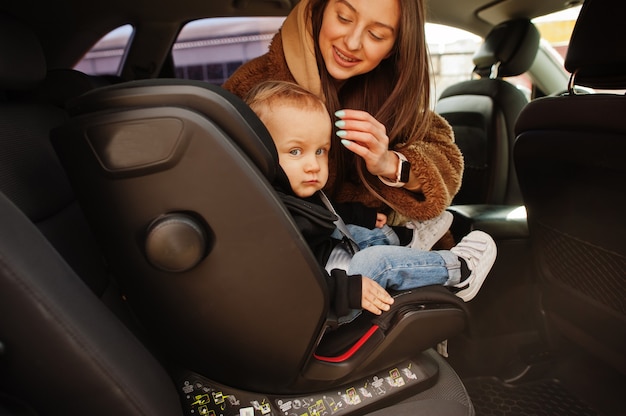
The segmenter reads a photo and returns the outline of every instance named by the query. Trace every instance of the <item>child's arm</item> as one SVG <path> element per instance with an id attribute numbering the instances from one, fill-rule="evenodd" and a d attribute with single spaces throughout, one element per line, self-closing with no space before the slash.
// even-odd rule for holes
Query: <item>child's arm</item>
<path id="1" fill-rule="evenodd" d="M 378 228 L 382 228 L 387 222 L 387 215 L 384 214 L 379 212 L 377 214 L 375 227 Z"/>

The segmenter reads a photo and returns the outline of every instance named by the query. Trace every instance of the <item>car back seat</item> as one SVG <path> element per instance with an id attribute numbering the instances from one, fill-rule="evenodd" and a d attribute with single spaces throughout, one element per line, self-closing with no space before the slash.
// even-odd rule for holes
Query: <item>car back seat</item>
<path id="1" fill-rule="evenodd" d="M 2 16 L 3 24 L 0 30 L 0 56 L 7 65 L 0 66 L 0 91 L 2 147 L 0 154 L 0 190 L 16 204 L 35 224 L 98 296 L 103 296 L 108 289 L 109 281 L 103 262 L 88 226 L 78 205 L 66 175 L 50 143 L 49 132 L 69 119 L 63 105 L 70 99 L 98 85 L 96 80 L 74 70 L 63 70 L 47 71 L 44 57 L 36 37 L 19 23 L 14 23 L 10 17 Z"/>
<path id="2" fill-rule="evenodd" d="M 515 86 L 502 78 L 520 75 L 527 71 L 533 63 L 539 46 L 539 33 L 533 23 L 526 19 L 516 19 L 501 23 L 491 30 L 473 57 L 475 66 L 473 74 L 479 77 L 450 86 L 443 91 L 437 101 L 435 111 L 448 120 L 454 130 L 456 141 L 464 156 L 465 164 L 462 186 L 453 201 L 453 205 L 481 204 L 500 205 L 522 205 L 522 200 L 512 158 L 515 122 L 521 110 L 528 102 L 526 96 Z"/>
<path id="3" fill-rule="evenodd" d="M 39 41 L 27 25 L 6 14 L 0 15 L 0 407 L 15 413 L 55 414 L 146 415 L 181 415 L 177 392 L 169 376 L 152 355 L 99 299 L 108 292 L 108 277 L 102 259 L 63 170 L 49 141 L 49 131 L 69 119 L 66 112 L 58 105 L 30 99 L 47 74 L 45 60 Z"/>

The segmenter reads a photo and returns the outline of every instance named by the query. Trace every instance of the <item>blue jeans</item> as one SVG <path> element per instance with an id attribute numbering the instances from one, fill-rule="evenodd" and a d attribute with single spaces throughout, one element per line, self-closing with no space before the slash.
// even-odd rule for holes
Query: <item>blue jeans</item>
<path id="1" fill-rule="evenodd" d="M 432 251 L 421 251 L 409 247 L 380 245 L 366 248 L 356 253 L 351 260 L 347 273 L 351 275 L 359 274 L 371 278 L 386 289 L 399 290 L 406 290 L 418 287 L 437 284 L 442 285 L 452 285 L 460 282 L 461 275 L 460 262 L 457 256 L 448 250 Z"/>
<path id="2" fill-rule="evenodd" d="M 398 246 L 400 242 L 399 238 L 392 228 L 386 225 L 381 228 L 376 228 L 370 229 L 352 224 L 347 224 L 346 226 L 350 232 L 354 240 L 362 251 L 364 248 L 377 245 L 391 245 Z"/>
<path id="3" fill-rule="evenodd" d="M 356 253 L 351 260 L 347 273 L 351 275 L 360 275 L 371 278 L 386 289 L 401 290 L 406 290 L 429 285 L 453 285 L 460 282 L 461 277 L 460 262 L 457 256 L 448 250 L 434 251 L 424 251 L 402 246 L 376 245 L 366 248 Z M 340 325 L 351 321 L 361 314 L 361 310 L 354 310 L 349 315 L 337 319 Z"/>

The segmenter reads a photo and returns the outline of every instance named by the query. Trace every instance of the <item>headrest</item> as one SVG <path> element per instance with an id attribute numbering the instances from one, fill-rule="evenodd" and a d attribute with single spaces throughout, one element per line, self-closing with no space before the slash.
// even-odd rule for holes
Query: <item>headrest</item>
<path id="1" fill-rule="evenodd" d="M 24 96 L 35 101 L 48 103 L 63 108 L 68 101 L 96 88 L 113 84 L 119 78 L 115 76 L 89 75 L 80 71 L 68 68 L 49 69 L 45 78 L 32 93 L 30 91 Z"/>
<path id="2" fill-rule="evenodd" d="M 517 76 L 527 71 L 533 63 L 538 50 L 540 37 L 538 30 L 529 19 L 515 19 L 501 23 L 493 28 L 486 37 L 483 43 L 473 57 L 475 67 L 474 71 L 482 77 L 490 76 L 492 65 L 499 63 L 497 77 Z"/>
<path id="3" fill-rule="evenodd" d="M 621 89 L 626 88 L 626 48 L 623 43 L 626 38 L 626 26 L 624 26 L 624 18 L 626 14 L 626 0 L 585 0 L 574 28 L 565 61 L 565 68 L 575 75 L 575 84 L 593 88 L 614 89 Z"/>
<path id="4" fill-rule="evenodd" d="M 0 90 L 15 90 L 26 89 L 34 86 L 45 78 L 47 68 L 42 48 L 37 37 L 30 28 L 7 14 L 0 14 Z"/>

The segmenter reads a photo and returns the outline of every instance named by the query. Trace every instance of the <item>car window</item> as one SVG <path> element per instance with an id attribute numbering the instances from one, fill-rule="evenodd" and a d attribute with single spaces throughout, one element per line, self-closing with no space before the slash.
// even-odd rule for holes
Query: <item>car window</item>
<path id="1" fill-rule="evenodd" d="M 453 84 L 471 79 L 474 66 L 472 59 L 475 52 L 482 42 L 482 38 L 467 31 L 444 25 L 427 23 L 425 27 L 425 31 L 432 65 L 432 77 L 431 81 L 433 90 L 432 98 L 435 102 L 440 93 Z"/>
<path id="2" fill-rule="evenodd" d="M 284 21 L 285 17 L 254 17 L 252 18 L 214 18 L 197 20 L 188 24 L 181 30 L 173 49 L 173 59 L 177 77 L 186 79 L 203 80 L 213 84 L 220 85 L 242 64 L 266 52 L 272 38 Z"/>
<path id="3" fill-rule="evenodd" d="M 220 85 L 242 64 L 266 52 L 273 37 L 284 21 L 284 17 L 259 17 L 255 18 L 214 18 L 197 20 L 188 24 L 182 29 L 173 49 L 173 60 L 178 78 L 202 80 L 215 84 Z M 473 67 L 471 58 L 475 50 L 481 42 L 481 38 L 463 30 L 436 24 L 426 24 L 426 31 L 433 62 L 434 76 L 433 86 L 437 84 L 437 89 L 441 90 L 446 86 L 470 78 Z"/>
<path id="4" fill-rule="evenodd" d="M 110 32 L 102 38 L 91 49 L 74 68 L 75 69 L 90 75 L 118 75 L 120 71 L 123 57 L 132 37 L 133 29 L 132 25 L 124 25 Z"/>
<path id="5" fill-rule="evenodd" d="M 172 53 L 177 78 L 200 80 L 220 85 L 242 64 L 266 52 L 273 37 L 284 21 L 284 16 L 274 17 L 256 17 L 210 18 L 193 21 L 184 26 L 175 43 Z M 447 86 L 472 78 L 473 54 L 482 42 L 482 38 L 466 31 L 448 26 L 428 23 L 426 27 L 426 34 L 432 65 L 433 102 Z M 111 32 L 100 40 L 75 68 L 89 74 L 117 74 L 123 57 L 133 32 L 132 26 L 126 25 Z M 538 18 L 533 20 L 543 38 L 542 47 L 549 48 L 561 65 L 566 52 L 570 36 L 580 7 L 570 9 Z M 505 79 L 523 90 L 530 100 L 533 90 L 533 82 L 527 74 Z"/>
<path id="6" fill-rule="evenodd" d="M 581 5 L 573 8 L 540 17 L 533 19 L 533 22 L 537 28 L 540 34 L 542 39 L 546 40 L 551 47 L 557 52 L 560 57 L 564 59 L 567 52 L 570 38 L 577 18 L 581 7 Z"/>

